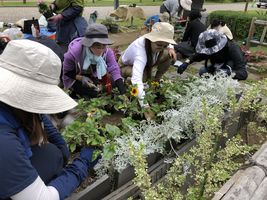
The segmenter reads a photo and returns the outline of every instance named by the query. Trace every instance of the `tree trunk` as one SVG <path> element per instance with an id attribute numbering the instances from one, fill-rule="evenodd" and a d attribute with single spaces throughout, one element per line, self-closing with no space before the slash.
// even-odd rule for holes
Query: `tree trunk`
<path id="1" fill-rule="evenodd" d="M 245 9 L 244 11 L 247 12 L 249 1 L 250 0 L 246 0 Z"/>
<path id="2" fill-rule="evenodd" d="M 23 0 L 23 4 L 26 4 L 26 0 Z"/>

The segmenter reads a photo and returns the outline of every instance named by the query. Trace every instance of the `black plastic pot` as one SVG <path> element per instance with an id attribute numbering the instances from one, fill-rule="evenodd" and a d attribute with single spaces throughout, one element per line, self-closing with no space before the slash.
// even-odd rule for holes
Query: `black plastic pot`
<path id="1" fill-rule="evenodd" d="M 113 33 L 118 33 L 119 31 L 119 25 L 115 24 L 111 24 L 110 27 L 110 32 Z"/>

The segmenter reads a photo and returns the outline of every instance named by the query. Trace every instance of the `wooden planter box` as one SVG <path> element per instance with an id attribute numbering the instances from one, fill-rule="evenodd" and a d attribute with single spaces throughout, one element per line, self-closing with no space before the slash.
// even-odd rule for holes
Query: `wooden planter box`
<path id="1" fill-rule="evenodd" d="M 103 176 L 94 183 L 81 192 L 72 194 L 67 200 L 101 200 L 99 199 L 108 200 L 124 200 L 130 197 L 136 197 L 141 194 L 139 188 L 134 185 L 132 181 L 134 177 L 134 170 L 132 166 L 130 166 L 124 170 L 120 173 L 116 173 L 113 180 L 107 175 Z M 152 184 L 156 183 L 162 179 L 163 179 L 167 172 L 170 167 L 170 164 L 164 162 L 164 158 L 162 158 L 161 154 L 155 153 L 150 155 L 149 155 L 147 160 L 149 168 L 148 171 L 151 177 Z M 246 114 L 237 112 L 233 115 L 226 115 L 224 120 L 222 124 L 224 130 L 229 133 L 229 138 L 233 137 L 238 131 L 242 126 L 246 120 L 247 116 Z M 176 146 L 176 154 L 180 155 L 189 150 L 196 143 L 195 139 L 191 140 L 188 140 L 183 143 Z M 224 140 L 223 138 L 222 144 L 223 146 L 227 138 Z M 235 117 L 238 121 L 232 121 Z"/>
<path id="2" fill-rule="evenodd" d="M 111 181 L 109 176 L 107 175 L 105 175 L 100 178 L 101 179 L 96 180 L 93 184 L 90 185 L 82 191 L 78 193 L 74 193 L 69 197 L 65 200 L 100 200 L 111 192 Z"/>

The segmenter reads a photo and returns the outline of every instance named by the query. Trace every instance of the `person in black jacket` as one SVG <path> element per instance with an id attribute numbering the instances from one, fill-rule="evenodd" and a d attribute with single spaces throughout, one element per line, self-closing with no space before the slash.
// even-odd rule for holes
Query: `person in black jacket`
<path id="1" fill-rule="evenodd" d="M 181 74 L 185 71 L 189 64 L 193 63 L 193 62 L 205 60 L 205 66 L 199 70 L 199 75 L 201 76 L 206 73 L 214 74 L 218 72 L 223 72 L 227 75 L 231 75 L 234 71 L 233 79 L 241 80 L 245 80 L 248 76 L 245 57 L 240 48 L 237 44 L 233 42 L 228 40 L 226 36 L 213 29 L 210 29 L 200 34 L 198 42 L 196 48 L 196 53 L 188 59 L 181 65 L 177 68 L 177 73 Z M 207 62 L 210 61 L 210 64 Z"/>
<path id="2" fill-rule="evenodd" d="M 200 11 L 196 10 L 192 10 L 189 15 L 189 20 L 186 27 L 182 40 L 183 41 L 174 46 L 176 52 L 179 52 L 182 56 L 186 57 L 190 57 L 194 52 L 195 54 L 195 47 L 196 47 L 199 35 L 206 30 L 206 26 L 200 21 L 201 16 Z"/>

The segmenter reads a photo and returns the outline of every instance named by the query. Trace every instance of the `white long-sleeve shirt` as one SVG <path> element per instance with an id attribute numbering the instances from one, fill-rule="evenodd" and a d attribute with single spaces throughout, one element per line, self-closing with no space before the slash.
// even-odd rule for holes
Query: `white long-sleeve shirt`
<path id="1" fill-rule="evenodd" d="M 144 70 L 147 62 L 147 55 L 145 49 L 145 39 L 144 37 L 140 37 L 131 43 L 125 51 L 122 56 L 122 61 L 124 65 L 128 65 L 133 66 L 132 73 L 131 81 L 133 85 L 137 85 L 138 91 L 138 96 L 140 105 L 143 106 L 143 102 L 145 94 L 144 88 L 143 77 Z M 159 53 L 155 53 L 153 56 L 153 63 L 155 63 L 157 59 Z"/>

